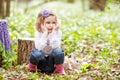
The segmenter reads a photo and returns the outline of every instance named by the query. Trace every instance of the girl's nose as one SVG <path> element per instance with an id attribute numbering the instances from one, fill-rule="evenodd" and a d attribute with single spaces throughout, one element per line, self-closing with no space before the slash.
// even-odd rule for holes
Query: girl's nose
<path id="1" fill-rule="evenodd" d="M 53 26 L 53 24 L 50 24 L 50 26 Z"/>

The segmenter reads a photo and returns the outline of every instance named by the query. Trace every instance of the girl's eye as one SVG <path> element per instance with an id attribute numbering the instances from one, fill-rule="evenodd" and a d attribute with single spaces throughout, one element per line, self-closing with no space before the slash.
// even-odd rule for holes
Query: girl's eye
<path id="1" fill-rule="evenodd" d="M 46 22 L 46 24 L 50 24 L 50 22 Z"/>
<path id="2" fill-rule="evenodd" d="M 53 22 L 53 24 L 56 24 L 56 22 Z"/>

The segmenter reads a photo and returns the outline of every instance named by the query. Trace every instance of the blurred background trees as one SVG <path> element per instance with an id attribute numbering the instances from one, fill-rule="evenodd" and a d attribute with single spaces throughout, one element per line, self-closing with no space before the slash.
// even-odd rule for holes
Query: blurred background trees
<path id="1" fill-rule="evenodd" d="M 115 2 L 120 3 L 120 0 L 41 0 L 36 4 L 32 5 L 28 4 L 34 0 L 0 0 L 0 18 L 4 18 L 9 16 L 10 14 L 11 9 L 10 11 L 11 7 L 11 2 L 15 3 L 16 5 L 17 6 L 14 6 L 15 9 L 18 5 L 17 4 L 19 3 L 23 3 L 21 4 L 25 5 L 24 12 L 27 12 L 29 8 L 30 9 L 35 8 L 35 7 L 40 6 L 45 3 L 53 1 L 59 1 L 64 2 L 73 3 L 77 1 L 81 1 L 83 10 L 85 10 L 85 7 L 88 6 L 89 6 L 89 9 L 96 10 L 104 11 L 106 3 L 109 2 Z M 90 4 L 86 4 L 86 2 L 88 3 Z"/>
<path id="2" fill-rule="evenodd" d="M 9 16 L 10 14 L 10 1 L 12 0 L 0 0 L 0 18 L 4 18 Z"/>
<path id="3" fill-rule="evenodd" d="M 98 10 L 96 9 L 103 11 L 104 11 L 105 5 L 107 0 L 89 0 L 90 4 L 90 9 L 91 9 Z"/>

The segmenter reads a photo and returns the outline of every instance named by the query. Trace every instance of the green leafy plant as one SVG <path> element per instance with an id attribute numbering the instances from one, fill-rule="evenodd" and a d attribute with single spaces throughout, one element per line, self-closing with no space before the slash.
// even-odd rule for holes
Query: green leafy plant
<path id="1" fill-rule="evenodd" d="M 88 71 L 92 66 L 93 68 L 97 65 L 89 63 L 87 63 L 83 64 L 80 68 L 81 71 L 82 69 L 82 72 L 85 72 Z"/>
<path id="2" fill-rule="evenodd" d="M 1 74 L 0 76 L 0 80 L 5 80 L 5 79 Z"/>
<path id="3" fill-rule="evenodd" d="M 12 67 L 12 64 L 17 62 L 16 61 L 17 58 L 14 51 L 13 50 L 12 45 L 9 51 L 5 51 L 4 47 L 0 41 L 0 54 L 2 57 L 2 67 Z"/>

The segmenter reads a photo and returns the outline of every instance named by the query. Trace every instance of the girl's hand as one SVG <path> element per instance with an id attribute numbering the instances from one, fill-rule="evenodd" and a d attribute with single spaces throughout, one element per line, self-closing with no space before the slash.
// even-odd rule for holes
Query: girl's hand
<path id="1" fill-rule="evenodd" d="M 58 31 L 59 29 L 60 23 L 58 21 L 57 24 L 53 27 L 53 31 L 54 30 Z"/>
<path id="2" fill-rule="evenodd" d="M 48 34 L 48 31 L 45 25 L 43 24 L 42 23 L 41 28 L 43 32 L 43 33 Z"/>

